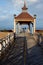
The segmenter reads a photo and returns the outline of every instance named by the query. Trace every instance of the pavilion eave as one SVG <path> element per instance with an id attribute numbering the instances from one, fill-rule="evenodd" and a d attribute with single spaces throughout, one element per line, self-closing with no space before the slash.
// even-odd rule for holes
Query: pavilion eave
<path id="1" fill-rule="evenodd" d="M 28 22 L 34 22 L 34 20 L 28 19 L 15 19 L 17 23 L 18 21 L 19 23 L 23 21 L 25 23 L 26 22 L 30 23 Z"/>

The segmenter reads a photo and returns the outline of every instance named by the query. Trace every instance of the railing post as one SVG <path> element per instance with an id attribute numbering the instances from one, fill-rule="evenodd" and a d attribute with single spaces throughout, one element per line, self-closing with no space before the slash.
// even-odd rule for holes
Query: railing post
<path id="1" fill-rule="evenodd" d="M 2 44 L 2 40 L 0 38 L 0 59 L 1 57 L 2 49 L 3 45 Z"/>
<path id="2" fill-rule="evenodd" d="M 2 40 L 3 48 L 5 49 L 6 48 L 6 44 L 5 39 Z"/>

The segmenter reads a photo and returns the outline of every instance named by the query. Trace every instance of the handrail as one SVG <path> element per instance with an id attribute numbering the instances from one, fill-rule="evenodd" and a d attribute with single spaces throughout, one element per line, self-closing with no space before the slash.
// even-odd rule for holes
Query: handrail
<path id="1" fill-rule="evenodd" d="M 8 34 L 5 38 L 1 39 L 0 40 L 0 57 L 2 53 L 3 50 L 4 52 L 6 49 L 10 44 L 10 41 L 11 43 L 14 39 L 14 34 L 12 33 L 13 34 Z"/>

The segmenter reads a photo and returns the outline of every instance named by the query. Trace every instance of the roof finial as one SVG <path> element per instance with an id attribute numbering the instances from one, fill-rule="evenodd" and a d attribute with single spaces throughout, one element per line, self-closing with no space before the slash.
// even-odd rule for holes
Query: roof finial
<path id="1" fill-rule="evenodd" d="M 28 8 L 26 6 L 26 0 L 24 0 L 24 5 L 22 9 L 23 10 L 27 10 Z"/>
<path id="2" fill-rule="evenodd" d="M 24 6 L 26 6 L 26 0 L 24 0 Z"/>

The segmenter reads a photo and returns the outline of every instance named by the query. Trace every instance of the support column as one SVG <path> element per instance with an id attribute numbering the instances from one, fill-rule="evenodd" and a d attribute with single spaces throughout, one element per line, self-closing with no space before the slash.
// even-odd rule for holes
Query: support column
<path id="1" fill-rule="evenodd" d="M 17 34 L 20 33 L 20 24 L 18 22 L 17 27 Z"/>
<path id="2" fill-rule="evenodd" d="M 20 22 L 19 24 L 19 34 L 20 32 Z"/>
<path id="3" fill-rule="evenodd" d="M 16 33 L 16 22 L 14 18 L 14 33 Z"/>
<path id="4" fill-rule="evenodd" d="M 30 23 L 29 25 L 29 31 L 30 29 Z"/>
<path id="5" fill-rule="evenodd" d="M 36 15 L 34 15 L 34 32 L 35 34 L 36 26 Z"/>
<path id="6" fill-rule="evenodd" d="M 17 35 L 18 33 L 18 22 L 17 24 Z"/>
<path id="7" fill-rule="evenodd" d="M 30 23 L 29 25 L 29 34 L 30 32 Z"/>
<path id="8" fill-rule="evenodd" d="M 30 24 L 28 24 L 29 28 L 28 29 L 29 34 L 30 32 Z"/>
<path id="9" fill-rule="evenodd" d="M 36 26 L 36 19 L 34 19 L 34 32 L 35 34 Z"/>
<path id="10" fill-rule="evenodd" d="M 32 35 L 34 33 L 33 30 L 33 22 L 32 25 Z"/>

